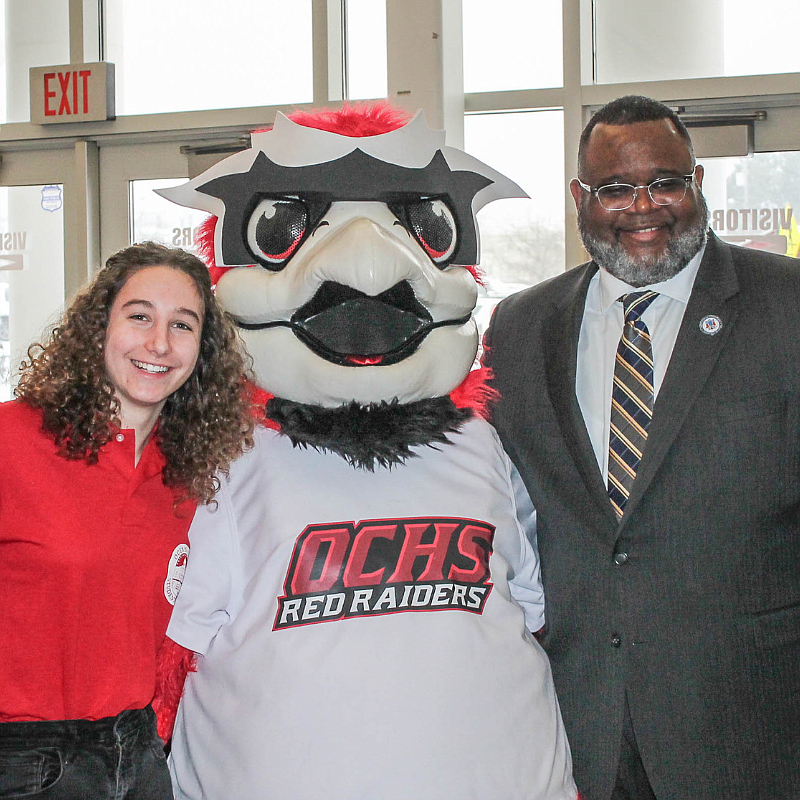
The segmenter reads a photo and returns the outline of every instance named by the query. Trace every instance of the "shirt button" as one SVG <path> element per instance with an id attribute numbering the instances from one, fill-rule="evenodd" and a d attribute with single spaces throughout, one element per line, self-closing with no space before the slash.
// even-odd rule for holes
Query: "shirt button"
<path id="1" fill-rule="evenodd" d="M 115 438 L 117 442 L 123 442 L 125 438 L 124 434 L 120 433 L 118 433 Z"/>
<path id="2" fill-rule="evenodd" d="M 628 554 L 624 552 L 620 552 L 615 554 L 613 560 L 616 565 L 623 565 L 627 563 L 629 558 Z"/>
<path id="3" fill-rule="evenodd" d="M 611 641 L 611 643 L 612 647 L 619 648 L 621 645 L 621 637 L 618 635 L 613 635 Z"/>

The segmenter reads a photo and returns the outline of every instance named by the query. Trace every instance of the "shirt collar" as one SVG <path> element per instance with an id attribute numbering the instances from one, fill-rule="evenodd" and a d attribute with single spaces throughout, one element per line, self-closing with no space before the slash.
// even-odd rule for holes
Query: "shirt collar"
<path id="1" fill-rule="evenodd" d="M 705 249 L 705 243 L 685 267 L 676 275 L 665 281 L 642 287 L 633 287 L 612 275 L 601 266 L 598 273 L 600 309 L 603 314 L 623 295 L 632 292 L 647 290 L 652 290 L 687 305 Z"/>
<path id="2" fill-rule="evenodd" d="M 161 472 L 166 464 L 166 460 L 158 445 L 155 434 L 158 424 L 157 422 L 145 445 L 138 464 L 134 466 L 135 429 L 120 429 L 103 451 L 108 451 L 108 456 L 117 461 L 126 472 L 135 468 L 137 474 L 142 481 Z"/>

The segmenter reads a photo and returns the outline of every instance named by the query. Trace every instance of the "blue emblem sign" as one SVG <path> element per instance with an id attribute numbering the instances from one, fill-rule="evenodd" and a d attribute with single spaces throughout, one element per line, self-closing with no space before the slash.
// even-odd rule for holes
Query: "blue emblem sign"
<path id="1" fill-rule="evenodd" d="M 62 207 L 63 203 L 61 186 L 57 185 L 47 185 L 42 188 L 42 197 L 41 204 L 43 209 L 52 212 L 59 211 Z"/>

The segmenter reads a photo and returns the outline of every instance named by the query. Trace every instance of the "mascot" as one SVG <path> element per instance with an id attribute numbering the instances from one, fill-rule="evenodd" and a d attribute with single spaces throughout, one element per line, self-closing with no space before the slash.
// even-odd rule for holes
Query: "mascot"
<path id="1" fill-rule="evenodd" d="M 211 213 L 205 229 L 220 300 L 237 323 L 254 363 L 263 420 L 254 449 L 233 464 L 213 506 L 199 509 L 191 530 L 191 554 L 168 634 L 178 645 L 197 654 L 197 670 L 188 674 L 175 725 L 170 762 L 177 799 L 238 800 L 575 800 L 571 761 L 546 656 L 531 634 L 545 623 L 538 560 L 523 528 L 533 513 L 515 502 L 512 468 L 483 412 L 490 397 L 481 369 L 472 372 L 479 338 L 472 316 L 478 291 L 476 211 L 492 199 L 524 195 L 515 184 L 461 151 L 444 145 L 444 132 L 429 130 L 421 113 L 409 122 L 399 111 L 380 105 L 285 117 L 279 114 L 273 129 L 253 135 L 251 148 L 227 158 L 185 185 L 163 192 L 170 200 Z"/>

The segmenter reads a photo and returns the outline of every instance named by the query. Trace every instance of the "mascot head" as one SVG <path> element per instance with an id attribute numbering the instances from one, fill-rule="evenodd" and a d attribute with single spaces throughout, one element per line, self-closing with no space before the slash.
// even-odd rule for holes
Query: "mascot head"
<path id="1" fill-rule="evenodd" d="M 209 212 L 215 220 L 206 229 L 216 267 L 225 267 L 217 282 L 217 296 L 236 321 L 250 353 L 260 387 L 278 399 L 331 409 L 346 405 L 407 404 L 448 395 L 467 377 L 476 356 L 479 335 L 471 315 L 477 300 L 478 233 L 475 214 L 487 203 L 498 198 L 526 196 L 517 185 L 462 151 L 444 145 L 444 132 L 429 129 L 421 112 L 411 120 L 386 105 L 366 105 L 316 113 L 297 113 L 290 118 L 278 113 L 273 129 L 253 134 L 251 148 L 228 157 L 184 185 L 159 192 L 176 203 Z"/>

